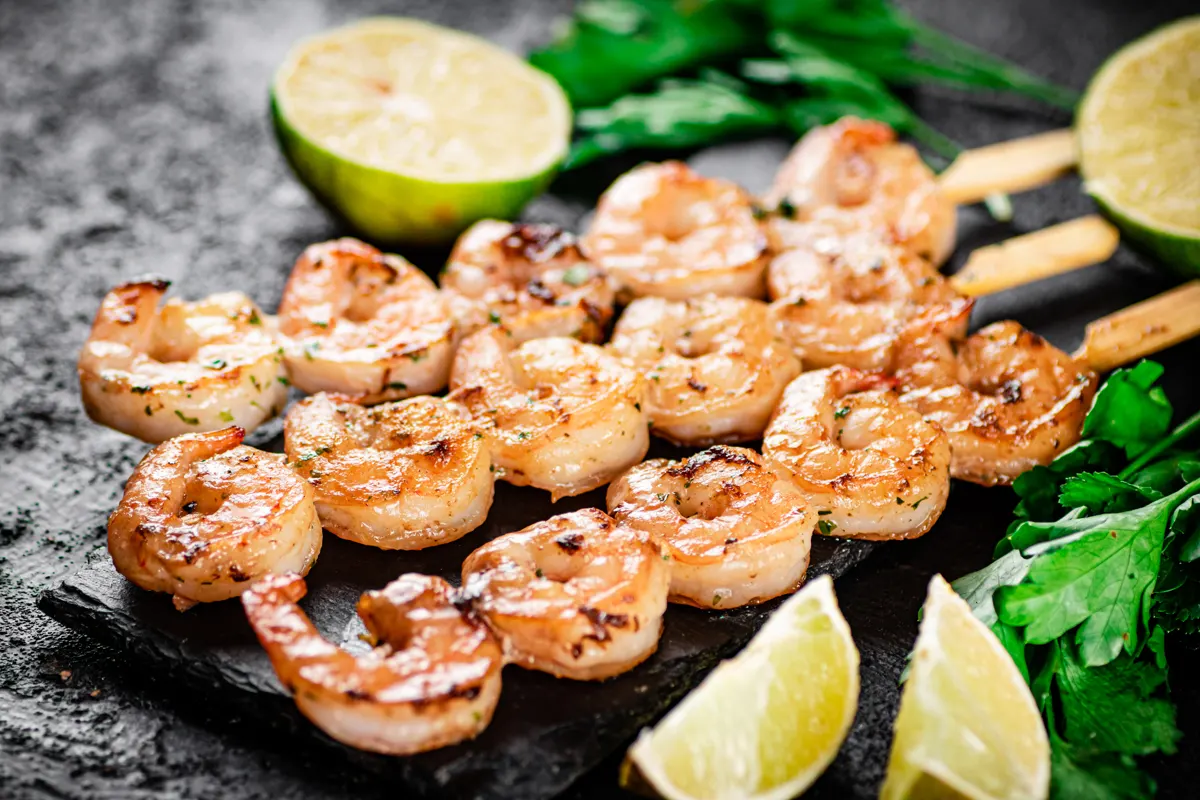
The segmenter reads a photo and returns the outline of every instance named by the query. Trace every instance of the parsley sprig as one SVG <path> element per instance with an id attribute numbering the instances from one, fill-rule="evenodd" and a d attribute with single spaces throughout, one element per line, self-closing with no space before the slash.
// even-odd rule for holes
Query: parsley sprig
<path id="1" fill-rule="evenodd" d="M 991 627 L 1025 676 L 1046 719 L 1052 746 L 1052 797 L 1064 799 L 1149 797 L 1155 785 L 1135 759 L 1156 753 L 1173 754 L 1180 735 L 1167 689 L 1166 634 L 1200 630 L 1200 427 L 1200 413 L 1171 429 L 1172 407 L 1158 383 L 1163 367 L 1148 361 L 1114 373 L 1100 389 L 1083 427 L 1083 439 L 1048 466 L 1031 469 L 1013 484 L 1021 502 L 991 566 L 955 581 L 954 588 L 970 603 L 976 616 Z"/>
<path id="2" fill-rule="evenodd" d="M 940 156 L 952 159 L 958 146 L 922 121 L 894 90 L 919 84 L 936 84 L 969 91 L 1016 93 L 1070 111 L 1078 95 L 924 24 L 884 0 L 582 0 L 556 40 L 530 55 L 530 61 L 559 80 L 575 108 L 578 136 L 566 166 L 579 167 L 607 154 L 634 149 L 681 149 L 787 129 L 796 134 L 848 115 L 885 121 Z"/>

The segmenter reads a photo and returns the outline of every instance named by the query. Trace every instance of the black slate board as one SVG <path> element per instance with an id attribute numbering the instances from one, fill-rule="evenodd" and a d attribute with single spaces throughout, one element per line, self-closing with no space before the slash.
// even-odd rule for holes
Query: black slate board
<path id="1" fill-rule="evenodd" d="M 510 666 L 504 671 L 502 697 L 491 725 L 477 740 L 410 758 L 394 758 L 358 752 L 337 743 L 306 722 L 282 688 L 236 602 L 202 605 L 182 614 L 176 611 L 166 595 L 141 591 L 116 572 L 107 553 L 99 551 L 86 567 L 40 597 L 39 606 L 54 618 L 101 641 L 132 651 L 151 671 L 169 671 L 179 688 L 207 695 L 215 693 L 245 713 L 315 741 L 352 760 L 354 764 L 429 797 L 542 800 L 560 793 L 670 706 L 720 659 L 733 653 L 746 642 L 780 601 L 726 612 L 711 612 L 671 605 L 658 651 L 635 670 L 603 683 L 568 681 Z M 381 587 L 404 571 L 437 574 L 458 585 L 460 567 L 467 554 L 484 542 L 548 516 L 588 506 L 604 508 L 604 489 L 551 504 L 546 492 L 500 483 L 486 524 L 457 542 L 417 552 L 382 551 L 343 541 L 327 533 L 320 558 L 308 577 L 309 592 L 302 605 L 328 639 L 353 650 L 365 647 L 358 635 L 365 631 L 353 609 L 361 592 Z M 874 544 L 815 537 L 808 575 L 840 576 L 870 553 Z M 656 443 L 653 455 L 676 456 L 681 453 Z"/>

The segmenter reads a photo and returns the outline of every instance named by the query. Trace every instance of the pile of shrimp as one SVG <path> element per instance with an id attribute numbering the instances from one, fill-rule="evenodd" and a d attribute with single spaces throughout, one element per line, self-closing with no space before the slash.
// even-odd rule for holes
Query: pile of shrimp
<path id="1" fill-rule="evenodd" d="M 150 278 L 117 286 L 104 298 L 78 363 L 85 410 L 98 422 L 156 445 L 137 466 L 108 525 L 109 551 L 118 570 L 139 587 L 169 594 L 179 609 L 240 596 L 247 618 L 301 712 L 336 740 L 374 752 L 408 755 L 470 739 L 486 728 L 496 706 L 506 663 L 572 680 L 602 680 L 634 668 L 657 649 L 668 602 L 720 610 L 764 602 L 793 591 L 805 581 L 813 535 L 887 541 L 922 536 L 946 508 L 951 476 L 985 485 L 1005 484 L 1075 443 L 1097 382 L 1094 373 L 1015 322 L 998 322 L 968 336 L 971 302 L 956 295 L 936 268 L 954 247 L 955 211 L 918 155 L 885 125 L 848 118 L 804 136 L 760 200 L 728 181 L 700 176 L 682 163 L 643 164 L 620 178 L 602 196 L 590 227 L 580 239 L 554 226 L 482 220 L 462 235 L 438 284 L 403 259 L 351 238 L 315 244 L 300 254 L 274 316 L 238 292 L 162 304 L 167 282 Z M 326 641 L 299 605 L 325 533 L 373 548 L 413 550 L 467 537 L 487 521 L 497 480 L 547 491 L 552 501 L 608 486 L 604 506 L 561 514 L 483 543 L 464 561 L 457 587 L 438 577 L 407 573 L 357 603 L 373 647 L 357 655 Z M 286 410 L 283 456 L 246 446 L 244 436 L 285 409 L 290 386 L 308 395 Z M 653 437 L 692 450 L 683 457 L 645 459 Z"/>

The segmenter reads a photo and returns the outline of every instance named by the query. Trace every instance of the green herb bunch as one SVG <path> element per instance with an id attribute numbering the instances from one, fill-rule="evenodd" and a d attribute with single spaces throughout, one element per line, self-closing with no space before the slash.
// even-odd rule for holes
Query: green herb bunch
<path id="1" fill-rule="evenodd" d="M 884 121 L 947 160 L 959 152 L 956 144 L 920 120 L 892 89 L 920 84 L 940 84 L 967 90 L 1015 92 L 1059 108 L 1073 109 L 1078 95 L 915 20 L 885 0 L 582 0 L 561 35 L 549 46 L 531 54 L 529 61 L 558 79 L 576 108 L 577 138 L 566 165 L 569 170 L 608 154 L 634 149 L 680 149 L 783 130 L 798 134 L 848 115 Z"/>
<path id="2" fill-rule="evenodd" d="M 1052 796 L 1063 800 L 1152 796 L 1155 784 L 1134 759 L 1156 753 L 1173 754 L 1180 734 L 1167 690 L 1166 633 L 1200 628 L 1200 436 L 1200 413 L 1171 429 L 1172 407 L 1158 383 L 1162 366 L 1145 360 L 1132 368 L 1115 371 L 1100 389 L 1083 426 L 1083 439 L 1046 467 L 1035 467 L 1013 483 L 1021 502 L 991 566 L 955 581 L 954 587 L 1000 639 L 1028 681 L 1047 722 L 1052 748 Z"/>

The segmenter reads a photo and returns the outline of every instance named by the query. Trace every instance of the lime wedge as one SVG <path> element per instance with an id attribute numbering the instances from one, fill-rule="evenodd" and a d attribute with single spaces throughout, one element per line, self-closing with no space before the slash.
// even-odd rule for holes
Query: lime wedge
<path id="1" fill-rule="evenodd" d="M 831 580 L 826 575 L 813 581 L 782 605 L 737 657 L 720 665 L 652 730 L 644 731 L 630 750 L 622 774 L 622 786 L 652 790 L 668 800 L 786 800 L 807 789 L 834 758 L 854 718 L 859 690 L 859 657 L 847 625 L 838 608 Z"/>
<path id="2" fill-rule="evenodd" d="M 557 82 L 520 59 L 476 37 L 415 20 L 400 18 L 372 18 L 298 42 L 275 75 L 271 90 L 271 108 L 279 144 L 297 176 L 321 202 L 371 240 L 383 245 L 443 243 L 480 218 L 514 218 L 527 201 L 546 187 L 568 150 L 571 122 L 570 106 Z"/>
<path id="3" fill-rule="evenodd" d="M 1200 273 L 1200 44 L 1200 15 L 1172 23 L 1124 47 L 1108 59 L 1091 81 L 1077 114 L 1081 167 L 1086 190 L 1132 241 L 1139 244 L 1170 266 L 1192 277 Z"/>
<path id="4" fill-rule="evenodd" d="M 949 800 L 954 797 L 975 800 L 1036 800 L 1047 797 L 1050 772 L 1048 739 L 1041 717 L 1022 675 L 991 631 L 972 615 L 968 606 L 939 575 L 930 584 L 918 637 L 903 692 L 881 800 Z"/>

